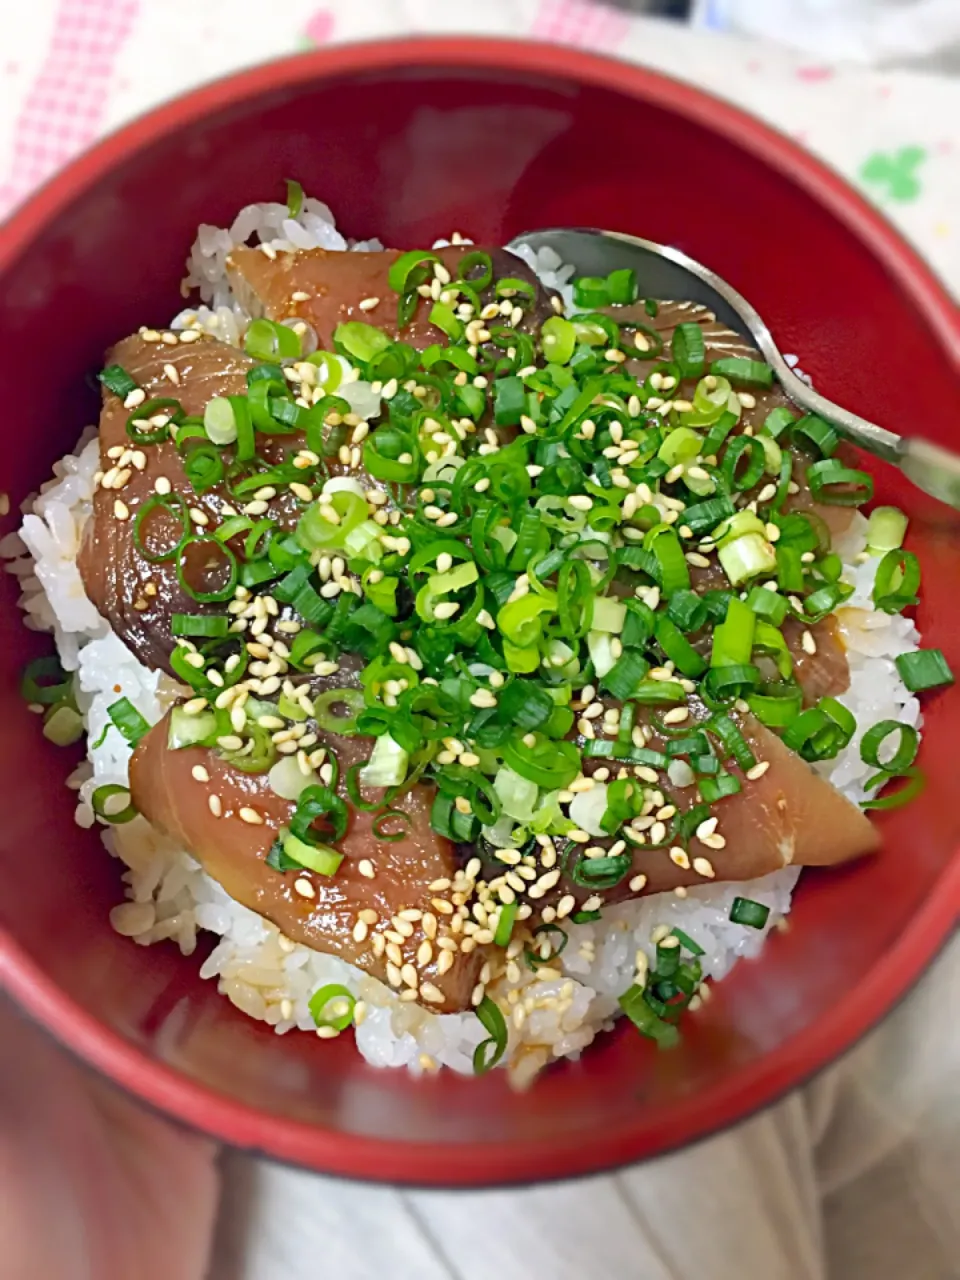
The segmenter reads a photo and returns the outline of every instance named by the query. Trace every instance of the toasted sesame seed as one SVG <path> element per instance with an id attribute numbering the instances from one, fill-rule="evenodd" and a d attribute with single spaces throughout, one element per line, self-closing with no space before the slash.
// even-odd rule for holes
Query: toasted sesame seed
<path id="1" fill-rule="evenodd" d="M 122 500 L 118 499 L 114 502 L 113 511 L 115 518 L 121 521 L 127 520 L 129 516 L 129 508 Z"/>
<path id="2" fill-rule="evenodd" d="M 191 772 L 193 778 L 199 782 L 205 783 L 209 781 L 210 777 L 209 773 L 205 767 L 199 764 L 193 766 Z"/>
<path id="3" fill-rule="evenodd" d="M 706 878 L 714 878 L 715 874 L 715 870 L 712 863 L 706 857 L 696 857 L 693 861 L 693 868 L 696 873 Z"/>
<path id="4" fill-rule="evenodd" d="M 491 692 L 483 689 L 478 689 L 469 699 L 471 705 L 480 708 L 494 708 L 497 704 L 496 696 Z"/>
<path id="5" fill-rule="evenodd" d="M 748 780 L 757 780 L 763 776 L 770 768 L 770 761 L 761 761 L 748 770 L 745 775 Z"/>
<path id="6" fill-rule="evenodd" d="M 310 881 L 305 878 L 301 877 L 294 882 L 294 890 L 301 896 L 308 899 L 312 899 L 316 897 L 316 892 Z"/>
<path id="7" fill-rule="evenodd" d="M 368 879 L 374 879 L 375 875 L 375 871 L 372 862 L 368 859 L 361 859 L 357 865 L 358 871 L 362 876 Z"/>
<path id="8" fill-rule="evenodd" d="M 673 863 L 682 869 L 690 869 L 690 860 L 685 850 L 679 846 L 675 846 L 670 849 L 669 856 Z"/>
<path id="9" fill-rule="evenodd" d="M 593 506 L 593 500 L 589 495 L 583 494 L 573 494 L 568 499 L 568 504 L 575 509 L 586 512 L 591 510 Z"/>
<path id="10" fill-rule="evenodd" d="M 805 630 L 802 634 L 801 641 L 802 647 L 805 652 L 810 655 L 816 654 L 817 650 L 817 646 L 816 641 L 813 635 L 809 630 Z"/>
<path id="11" fill-rule="evenodd" d="M 685 705 L 671 709 L 663 715 L 663 722 L 667 724 L 677 724 L 682 722 L 688 718 L 688 709 Z"/>
<path id="12" fill-rule="evenodd" d="M 263 815 L 258 811 L 248 807 L 241 807 L 237 815 L 246 823 L 252 825 L 262 825 L 264 821 Z"/>

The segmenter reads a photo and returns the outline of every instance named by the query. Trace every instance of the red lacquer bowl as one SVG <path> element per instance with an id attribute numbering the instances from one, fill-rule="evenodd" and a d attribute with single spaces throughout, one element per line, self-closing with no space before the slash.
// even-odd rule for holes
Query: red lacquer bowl
<path id="1" fill-rule="evenodd" d="M 246 201 L 277 198 L 288 175 L 329 201 L 346 233 L 414 247 L 456 228 L 493 243 L 539 225 L 599 225 L 674 243 L 728 277 L 769 319 L 784 349 L 797 352 L 826 393 L 882 424 L 960 447 L 960 318 L 918 257 L 843 182 L 794 145 L 728 105 L 647 71 L 559 48 L 507 42 L 434 40 L 349 47 L 288 59 L 213 84 L 141 118 L 72 164 L 0 230 L 0 349 L 5 357 L 3 487 L 19 503 L 95 415 L 95 399 L 83 381 L 111 342 L 143 323 L 161 324 L 177 310 L 184 253 L 200 220 L 224 223 Z M 581 1174 L 664 1152 L 733 1123 L 777 1097 L 845 1050 L 903 996 L 955 925 L 960 899 L 959 817 L 955 762 L 960 692 L 943 693 L 930 704 L 921 760 L 930 777 L 924 800 L 885 821 L 883 854 L 839 874 L 805 875 L 787 934 L 773 937 L 759 962 L 742 963 L 692 1022 L 681 1049 L 659 1056 L 627 1026 L 515 1097 L 501 1072 L 475 1082 L 448 1074 L 421 1082 L 365 1066 L 347 1038 L 330 1046 L 303 1035 L 281 1038 L 236 1012 L 171 946 L 139 948 L 110 932 L 106 912 L 119 898 L 119 871 L 92 834 L 74 827 L 64 755 L 46 744 L 16 692 L 19 667 L 35 649 L 19 622 L 14 585 L 5 574 L 0 619 L 0 773 L 7 798 L 1 827 L 0 974 L 27 1011 L 81 1057 L 141 1099 L 226 1141 L 328 1172 L 408 1183 L 474 1185 Z M 960 669 L 957 518 L 881 468 L 878 496 L 904 504 L 915 518 L 911 538 L 924 566 L 923 632 Z"/>

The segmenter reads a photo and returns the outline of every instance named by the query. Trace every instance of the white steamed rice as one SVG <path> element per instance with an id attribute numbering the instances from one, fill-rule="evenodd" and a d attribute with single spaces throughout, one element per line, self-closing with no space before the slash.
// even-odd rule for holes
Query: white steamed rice
<path id="1" fill-rule="evenodd" d="M 326 982 L 344 983 L 367 1008 L 356 1032 L 358 1050 L 374 1066 L 404 1066 L 416 1073 L 443 1065 L 469 1074 L 474 1049 L 486 1035 L 473 1013 L 440 1015 L 398 1000 L 392 989 L 338 959 L 289 942 L 273 925 L 229 898 L 192 858 L 139 817 L 127 824 L 102 829 L 107 850 L 122 861 L 126 900 L 111 911 L 112 926 L 141 946 L 171 939 L 189 956 L 202 929 L 220 938 L 199 972 L 244 1012 L 273 1026 L 277 1033 L 315 1030 L 307 1004 L 312 993 Z M 593 924 L 571 925 L 560 978 L 544 982 L 523 966 L 517 983 L 498 978 L 487 992 L 524 1010 L 511 1021 L 508 1062 L 515 1084 L 525 1085 L 549 1059 L 578 1055 L 618 1014 L 617 998 L 633 981 L 638 949 L 655 956 L 651 935 L 659 926 L 680 927 L 704 948 L 703 974 L 720 980 L 741 956 L 757 956 L 768 931 L 787 914 L 799 869 L 789 868 L 750 883 L 702 885 L 682 897 L 665 893 L 609 909 Z M 93 427 L 80 440 L 77 453 L 61 460 L 38 496 L 24 504 L 23 526 L 0 545 L 21 585 L 26 626 L 53 632 L 63 667 L 77 673 L 77 698 L 88 728 L 88 759 L 67 782 L 78 794 L 76 821 L 85 828 L 94 825 L 91 793 L 104 783 L 127 784 L 129 747 L 116 731 L 101 737 L 110 704 L 123 695 L 153 724 L 178 693 L 174 682 L 141 666 L 86 598 L 76 562 L 83 527 L 91 509 L 99 452 Z M 877 561 L 863 557 L 866 522 L 859 514 L 838 550 L 855 591 L 839 615 L 851 671 L 851 689 L 841 698 L 865 727 L 884 717 L 919 726 L 919 705 L 900 680 L 893 657 L 916 648 L 920 637 L 911 619 L 874 611 L 870 596 Z M 204 304 L 181 313 L 174 326 L 194 325 L 236 344 L 247 320 L 225 281 L 225 258 L 234 245 L 253 239 L 276 247 L 380 248 L 378 241 L 350 244 L 338 233 L 328 207 L 308 197 L 295 220 L 281 204 L 252 205 L 240 211 L 229 230 L 202 225 L 190 254 L 186 286 L 199 289 Z M 817 767 L 853 801 L 861 800 L 866 768 L 859 758 L 860 731 L 837 759 Z M 736 895 L 752 898 L 771 908 L 767 927 L 759 931 L 731 924 L 727 914 Z M 573 270 L 547 249 L 525 255 L 546 284 L 568 291 Z"/>

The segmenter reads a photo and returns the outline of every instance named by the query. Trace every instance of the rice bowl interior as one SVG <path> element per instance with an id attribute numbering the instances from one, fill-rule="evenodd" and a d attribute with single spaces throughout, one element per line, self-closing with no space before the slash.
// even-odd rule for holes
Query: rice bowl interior
<path id="1" fill-rule="evenodd" d="M 337 956 L 292 941 L 267 919 L 234 900 L 184 847 L 138 817 L 103 827 L 105 845 L 125 866 L 126 899 L 110 912 L 114 928 L 140 945 L 172 940 L 188 955 L 202 930 L 220 937 L 201 969 L 242 1012 L 271 1024 L 279 1035 L 302 1030 L 331 1039 L 339 1030 L 310 1007 L 316 992 L 334 984 L 350 991 L 357 1048 L 373 1066 L 404 1066 L 416 1074 L 445 1066 L 469 1075 L 490 1029 L 471 1010 L 439 1014 Z M 787 916 L 799 867 L 786 866 L 755 880 L 709 884 L 605 906 L 599 919 L 565 923 L 562 955 L 548 949 L 540 964 L 523 963 L 530 939 L 509 938 L 501 961 L 492 965 L 481 994 L 506 1012 L 503 1061 L 517 1086 L 526 1086 L 551 1059 L 577 1056 L 622 1012 L 621 1000 L 644 968 L 655 970 L 663 941 L 677 929 L 701 951 L 696 992 L 686 1004 L 691 1015 L 738 958 L 759 954 L 767 932 Z M 124 698 L 152 726 L 183 696 L 182 685 L 141 663 L 90 602 L 78 566 L 78 556 L 103 468 L 93 428 L 26 508 L 22 528 L 2 548 L 21 584 L 27 626 L 53 632 L 63 669 L 78 674 L 73 691 L 87 735 L 89 760 L 69 780 L 78 794 L 76 821 L 86 827 L 97 821 L 93 796 L 109 786 L 122 798 L 129 783 L 130 744 L 116 728 L 109 709 Z M 849 687 L 836 698 L 855 717 L 856 727 L 836 754 L 813 766 L 855 805 L 868 798 L 872 770 L 861 750 L 864 731 L 883 720 L 920 728 L 920 706 L 893 660 L 918 650 L 919 635 L 911 618 L 876 607 L 875 582 L 881 557 L 867 554 L 868 522 L 857 514 L 832 549 L 842 560 L 841 580 L 850 586 L 835 614 L 849 669 Z M 242 342 L 251 319 L 228 282 L 226 261 L 233 250 L 253 238 L 279 255 L 310 249 L 377 251 L 378 243 L 347 244 L 324 205 L 307 198 L 294 216 L 286 204 L 251 206 L 241 211 L 230 230 L 202 227 L 189 258 L 187 284 L 199 290 L 202 303 L 181 313 L 171 324 L 172 334 L 208 333 L 234 346 Z M 574 270 L 546 252 L 529 262 L 545 287 L 562 293 L 569 313 L 575 311 L 570 283 Z M 350 407 L 365 422 L 380 415 L 380 398 L 362 378 L 352 384 Z M 746 927 L 729 919 L 736 898 L 768 908 L 760 927 Z"/>

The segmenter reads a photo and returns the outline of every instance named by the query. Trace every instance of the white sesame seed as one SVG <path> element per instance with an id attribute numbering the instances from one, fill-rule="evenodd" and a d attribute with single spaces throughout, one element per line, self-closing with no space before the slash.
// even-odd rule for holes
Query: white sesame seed
<path id="1" fill-rule="evenodd" d="M 209 773 L 205 767 L 199 764 L 193 766 L 191 771 L 193 778 L 199 782 L 205 783 L 209 781 L 210 777 Z"/>
<path id="2" fill-rule="evenodd" d="M 213 816 L 218 817 L 222 816 L 222 802 L 219 796 L 215 794 L 211 794 L 208 798 L 208 807 Z"/>
<path id="3" fill-rule="evenodd" d="M 357 865 L 358 872 L 364 877 L 371 880 L 375 878 L 375 871 L 372 862 L 368 859 L 362 859 Z"/>
<path id="4" fill-rule="evenodd" d="M 816 640 L 810 631 L 806 630 L 802 633 L 801 642 L 802 648 L 807 654 L 812 655 L 816 654 L 817 650 Z"/>
<path id="5" fill-rule="evenodd" d="M 770 768 L 770 761 L 761 761 L 748 770 L 745 775 L 751 781 L 760 779 Z"/>
<path id="6" fill-rule="evenodd" d="M 690 860 L 685 850 L 679 846 L 675 846 L 669 850 L 669 857 L 673 863 L 682 869 L 690 869 Z"/>
<path id="7" fill-rule="evenodd" d="M 295 891 L 301 896 L 308 899 L 312 899 L 316 897 L 316 892 L 312 884 L 306 878 L 300 877 L 295 881 L 294 886 Z"/>

